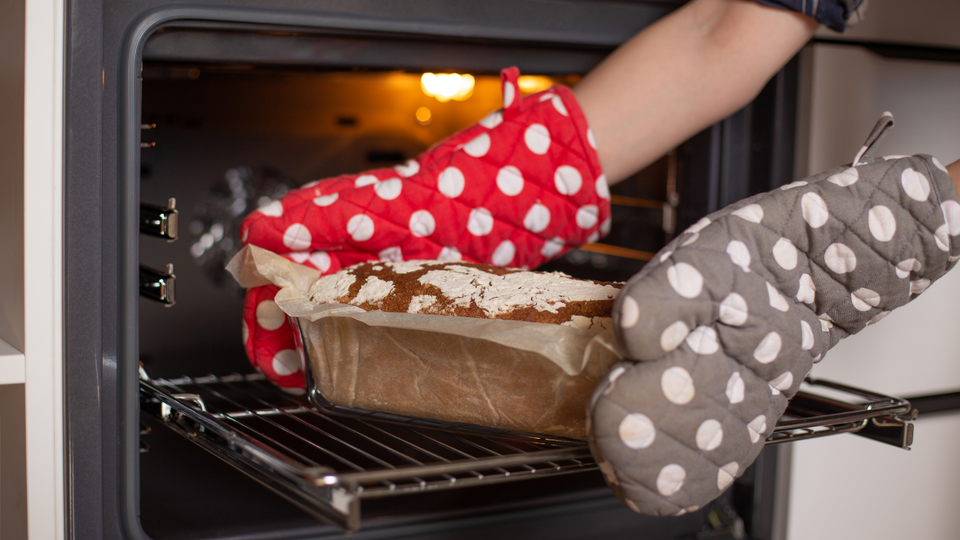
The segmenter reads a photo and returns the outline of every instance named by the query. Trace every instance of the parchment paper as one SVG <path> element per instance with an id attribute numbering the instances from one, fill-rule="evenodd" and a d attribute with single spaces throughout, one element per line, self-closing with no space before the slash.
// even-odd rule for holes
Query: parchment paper
<path id="1" fill-rule="evenodd" d="M 316 386 L 325 398 L 336 404 L 386 412 L 578 438 L 585 438 L 586 405 L 596 383 L 620 357 L 611 331 L 582 329 L 542 323 L 372 311 L 368 312 L 354 306 L 334 304 L 317 305 L 308 298 L 311 285 L 320 277 L 320 272 L 292 262 L 266 250 L 247 245 L 227 266 L 242 287 L 252 287 L 271 283 L 281 288 L 275 301 L 286 314 L 300 318 L 306 350 Z"/>

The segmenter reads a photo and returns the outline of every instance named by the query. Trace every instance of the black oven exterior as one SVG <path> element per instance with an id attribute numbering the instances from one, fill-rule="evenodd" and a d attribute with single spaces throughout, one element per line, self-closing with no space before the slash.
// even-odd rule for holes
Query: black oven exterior
<path id="1" fill-rule="evenodd" d="M 444 39 L 534 44 L 545 47 L 580 47 L 599 54 L 608 51 L 683 2 L 675 1 L 606 3 L 534 1 L 496 1 L 474 3 L 426 0 L 407 2 L 367 2 L 245 1 L 178 4 L 108 0 L 74 0 L 66 3 L 65 73 L 65 347 L 67 522 L 70 538 L 147 538 L 141 525 L 140 428 L 138 401 L 138 253 L 140 118 L 140 76 L 143 48 L 150 35 L 162 26 L 180 22 L 213 29 L 228 27 L 249 31 L 307 28 L 316 31 L 421 35 Z M 753 105 L 695 137 L 677 150 L 680 161 L 678 231 L 705 214 L 740 198 L 792 181 L 798 69 L 796 60 L 775 78 Z M 730 497 L 745 519 L 750 538 L 772 538 L 783 534 L 789 452 L 767 449 L 750 477 Z M 398 520 L 393 528 L 380 529 L 376 536 L 441 534 L 443 527 L 424 522 Z M 233 532 L 234 537 L 303 537 L 334 533 L 323 528 Z M 450 529 L 475 527 L 480 517 L 448 519 Z M 530 510 L 521 520 L 546 519 L 551 514 L 550 505 Z M 578 507 L 574 501 L 555 501 L 553 514 Z M 668 535 L 670 526 L 648 522 Z M 175 505 L 168 510 L 170 520 L 177 521 Z M 498 520 L 488 512 L 483 519 L 492 524 Z M 596 503 L 602 512 L 608 509 L 609 501 Z M 187 485 L 176 488 L 187 492 L 197 488 Z"/>

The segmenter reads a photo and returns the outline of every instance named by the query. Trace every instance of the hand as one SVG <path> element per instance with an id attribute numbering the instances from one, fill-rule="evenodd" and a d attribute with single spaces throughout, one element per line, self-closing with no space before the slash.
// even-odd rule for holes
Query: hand
<path id="1" fill-rule="evenodd" d="M 609 193 L 592 141 L 592 135 L 572 91 L 562 86 L 520 99 L 516 67 L 503 71 L 504 108 L 403 165 L 310 183 L 250 214 L 241 227 L 242 241 L 279 253 L 291 260 L 329 273 L 350 265 L 374 259 L 396 260 L 428 259 L 490 263 L 497 266 L 534 267 L 559 256 L 571 248 L 592 241 L 609 232 Z M 303 383 L 293 348 L 292 332 L 272 300 L 275 289 L 250 289 L 244 311 L 247 350 L 255 366 L 280 385 L 302 389 Z"/>

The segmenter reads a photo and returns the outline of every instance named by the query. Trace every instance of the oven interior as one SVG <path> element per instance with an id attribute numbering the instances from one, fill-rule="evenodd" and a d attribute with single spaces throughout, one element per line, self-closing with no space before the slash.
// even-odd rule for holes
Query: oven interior
<path id="1" fill-rule="evenodd" d="M 276 481 L 278 475 L 238 462 L 230 442 L 209 443 L 220 425 L 196 423 L 208 419 L 190 395 L 222 400 L 247 417 L 281 409 L 290 418 L 265 421 L 285 436 L 304 421 L 286 413 L 306 403 L 260 382 L 245 357 L 241 334 L 242 291 L 222 268 L 239 247 L 237 228 L 243 215 L 298 186 L 316 179 L 401 163 L 501 106 L 498 69 L 515 64 L 522 70 L 521 89 L 534 93 L 556 83 L 572 86 L 609 51 L 607 47 L 425 37 L 395 34 L 179 23 L 163 26 L 144 45 L 140 110 L 139 196 L 141 208 L 140 262 L 139 359 L 148 386 L 178 397 L 184 413 L 160 413 L 156 395 L 146 395 L 140 430 L 140 523 L 147 535 L 158 538 L 201 538 L 212 537 L 287 538 L 339 535 L 342 528 L 322 523 Z M 786 452 L 768 446 L 755 466 L 714 505 L 680 518 L 652 518 L 631 514 L 610 495 L 583 446 L 543 469 L 524 464 L 512 476 L 524 481 L 475 483 L 455 489 L 414 489 L 402 495 L 364 498 L 362 528 L 357 537 L 477 538 L 498 534 L 510 537 L 625 537 L 643 529 L 653 538 L 772 537 L 775 493 L 782 495 Z M 791 181 L 797 65 L 791 65 L 746 109 L 692 139 L 635 176 L 612 189 L 613 229 L 606 239 L 574 251 L 545 267 L 583 278 L 626 281 L 676 233 L 705 214 L 745 196 Z M 471 75 L 474 84 L 461 101 L 427 95 L 424 73 Z M 851 413 L 837 402 L 812 399 L 798 416 Z M 781 440 L 815 436 L 814 422 L 785 428 Z M 398 445 L 396 435 L 381 440 L 362 433 L 360 445 Z M 902 446 L 907 427 L 879 434 Z M 852 431 L 849 415 L 827 431 Z M 430 439 L 449 449 L 452 444 L 426 426 Z M 228 418 L 222 424 L 242 432 L 246 428 Z M 564 441 L 535 448 L 570 449 Z M 179 226 L 170 226 L 174 208 Z"/>

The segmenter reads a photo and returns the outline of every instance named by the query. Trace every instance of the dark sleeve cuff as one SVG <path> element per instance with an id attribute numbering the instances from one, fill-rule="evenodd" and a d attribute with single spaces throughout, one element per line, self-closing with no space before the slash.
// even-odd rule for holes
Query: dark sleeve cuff
<path id="1" fill-rule="evenodd" d="M 818 22 L 838 32 L 843 32 L 846 28 L 848 21 L 856 14 L 861 17 L 866 2 L 862 0 L 753 0 L 765 6 L 776 7 L 804 14 Z"/>

